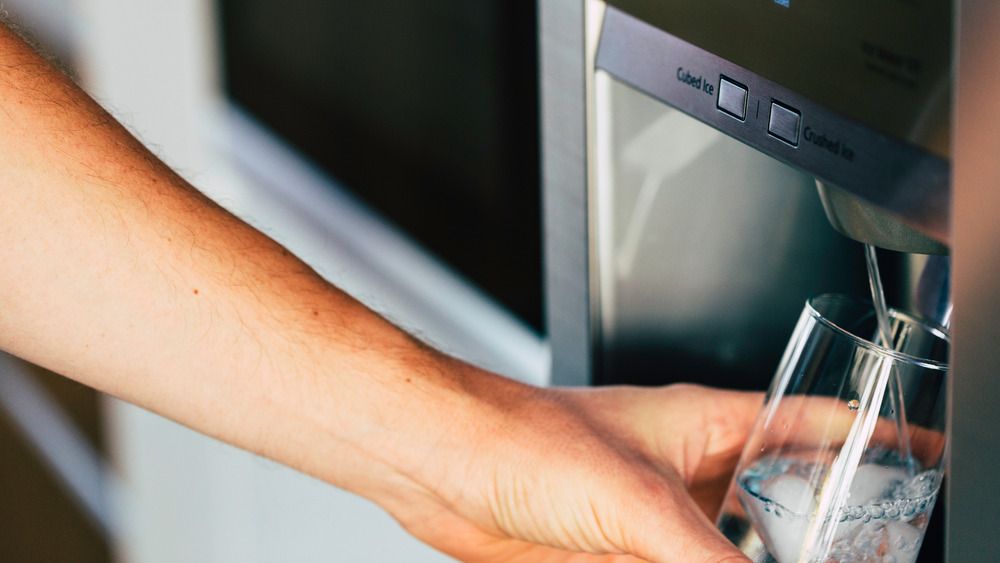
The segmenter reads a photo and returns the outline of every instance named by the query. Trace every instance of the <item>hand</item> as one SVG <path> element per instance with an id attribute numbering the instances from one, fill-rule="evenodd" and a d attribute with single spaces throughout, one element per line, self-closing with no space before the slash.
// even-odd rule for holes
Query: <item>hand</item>
<path id="1" fill-rule="evenodd" d="M 466 450 L 459 440 L 428 462 L 422 474 L 413 476 L 415 487 L 395 503 L 383 503 L 414 536 L 461 560 L 473 563 L 526 562 L 630 563 L 646 560 L 656 563 L 747 560 L 712 526 L 750 429 L 760 407 L 763 395 L 709 389 L 688 384 L 655 389 L 615 388 L 580 390 L 532 390 L 518 392 L 501 422 L 481 420 Z M 426 479 L 440 463 L 449 467 L 435 478 Z"/>
<path id="2" fill-rule="evenodd" d="M 380 503 L 419 538 L 466 561 L 636 561 L 626 553 L 654 562 L 743 560 L 716 530 L 705 513 L 715 510 L 759 404 L 759 397 L 688 387 L 578 391 L 540 390 L 487 374 L 432 352 L 330 284 L 281 247 L 209 201 L 146 150 L 95 103 L 12 34 L 0 27 L 0 156 L 6 206 L 0 206 L 0 246 L 6 249 L 0 280 L 0 348 L 219 439 L 280 462 Z"/>

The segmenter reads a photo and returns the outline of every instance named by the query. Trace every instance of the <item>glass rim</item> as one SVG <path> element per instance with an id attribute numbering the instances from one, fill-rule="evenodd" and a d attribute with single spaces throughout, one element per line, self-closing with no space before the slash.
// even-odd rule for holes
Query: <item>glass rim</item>
<path id="1" fill-rule="evenodd" d="M 806 306 L 810 316 L 833 331 L 852 340 L 864 348 L 893 359 L 925 368 L 949 372 L 949 363 L 916 356 L 881 346 L 842 327 L 823 315 L 816 307 L 816 303 L 820 301 L 832 301 L 870 306 L 874 315 L 874 305 L 871 301 L 852 297 L 847 295 L 827 293 L 814 296 L 807 299 Z M 950 345 L 950 336 L 945 329 L 927 320 L 894 308 L 889 308 L 890 315 L 921 327 L 929 333 L 945 341 Z"/>

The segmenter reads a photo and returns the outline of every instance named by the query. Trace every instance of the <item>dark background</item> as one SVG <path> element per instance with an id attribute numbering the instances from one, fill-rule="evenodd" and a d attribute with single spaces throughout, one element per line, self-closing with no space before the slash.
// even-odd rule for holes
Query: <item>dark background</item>
<path id="1" fill-rule="evenodd" d="M 536 329 L 542 331 L 541 252 L 535 2 L 489 0 L 372 0 L 365 2 L 306 0 L 221 0 L 226 77 L 229 96 L 425 246 Z"/>

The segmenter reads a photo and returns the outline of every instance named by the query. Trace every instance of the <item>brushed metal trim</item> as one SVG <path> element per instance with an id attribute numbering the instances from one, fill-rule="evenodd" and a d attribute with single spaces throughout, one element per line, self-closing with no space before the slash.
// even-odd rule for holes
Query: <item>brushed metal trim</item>
<path id="1" fill-rule="evenodd" d="M 585 25 L 583 0 L 540 0 L 539 7 L 541 127 L 544 240 L 544 274 L 547 328 L 552 357 L 551 382 L 555 385 L 588 385 L 592 380 L 593 341 L 591 315 L 587 172 Z"/>

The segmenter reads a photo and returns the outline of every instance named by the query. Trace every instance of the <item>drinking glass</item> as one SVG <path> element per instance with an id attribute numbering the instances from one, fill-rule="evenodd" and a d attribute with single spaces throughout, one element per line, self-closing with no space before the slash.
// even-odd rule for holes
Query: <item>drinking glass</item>
<path id="1" fill-rule="evenodd" d="M 915 561 L 943 476 L 947 454 L 946 410 L 949 336 L 943 328 L 897 310 L 890 310 L 892 346 L 882 347 L 872 303 L 837 295 L 820 295 L 807 302 L 780 363 L 724 501 L 717 527 L 754 562 L 796 563 L 865 562 L 906 563 Z"/>

